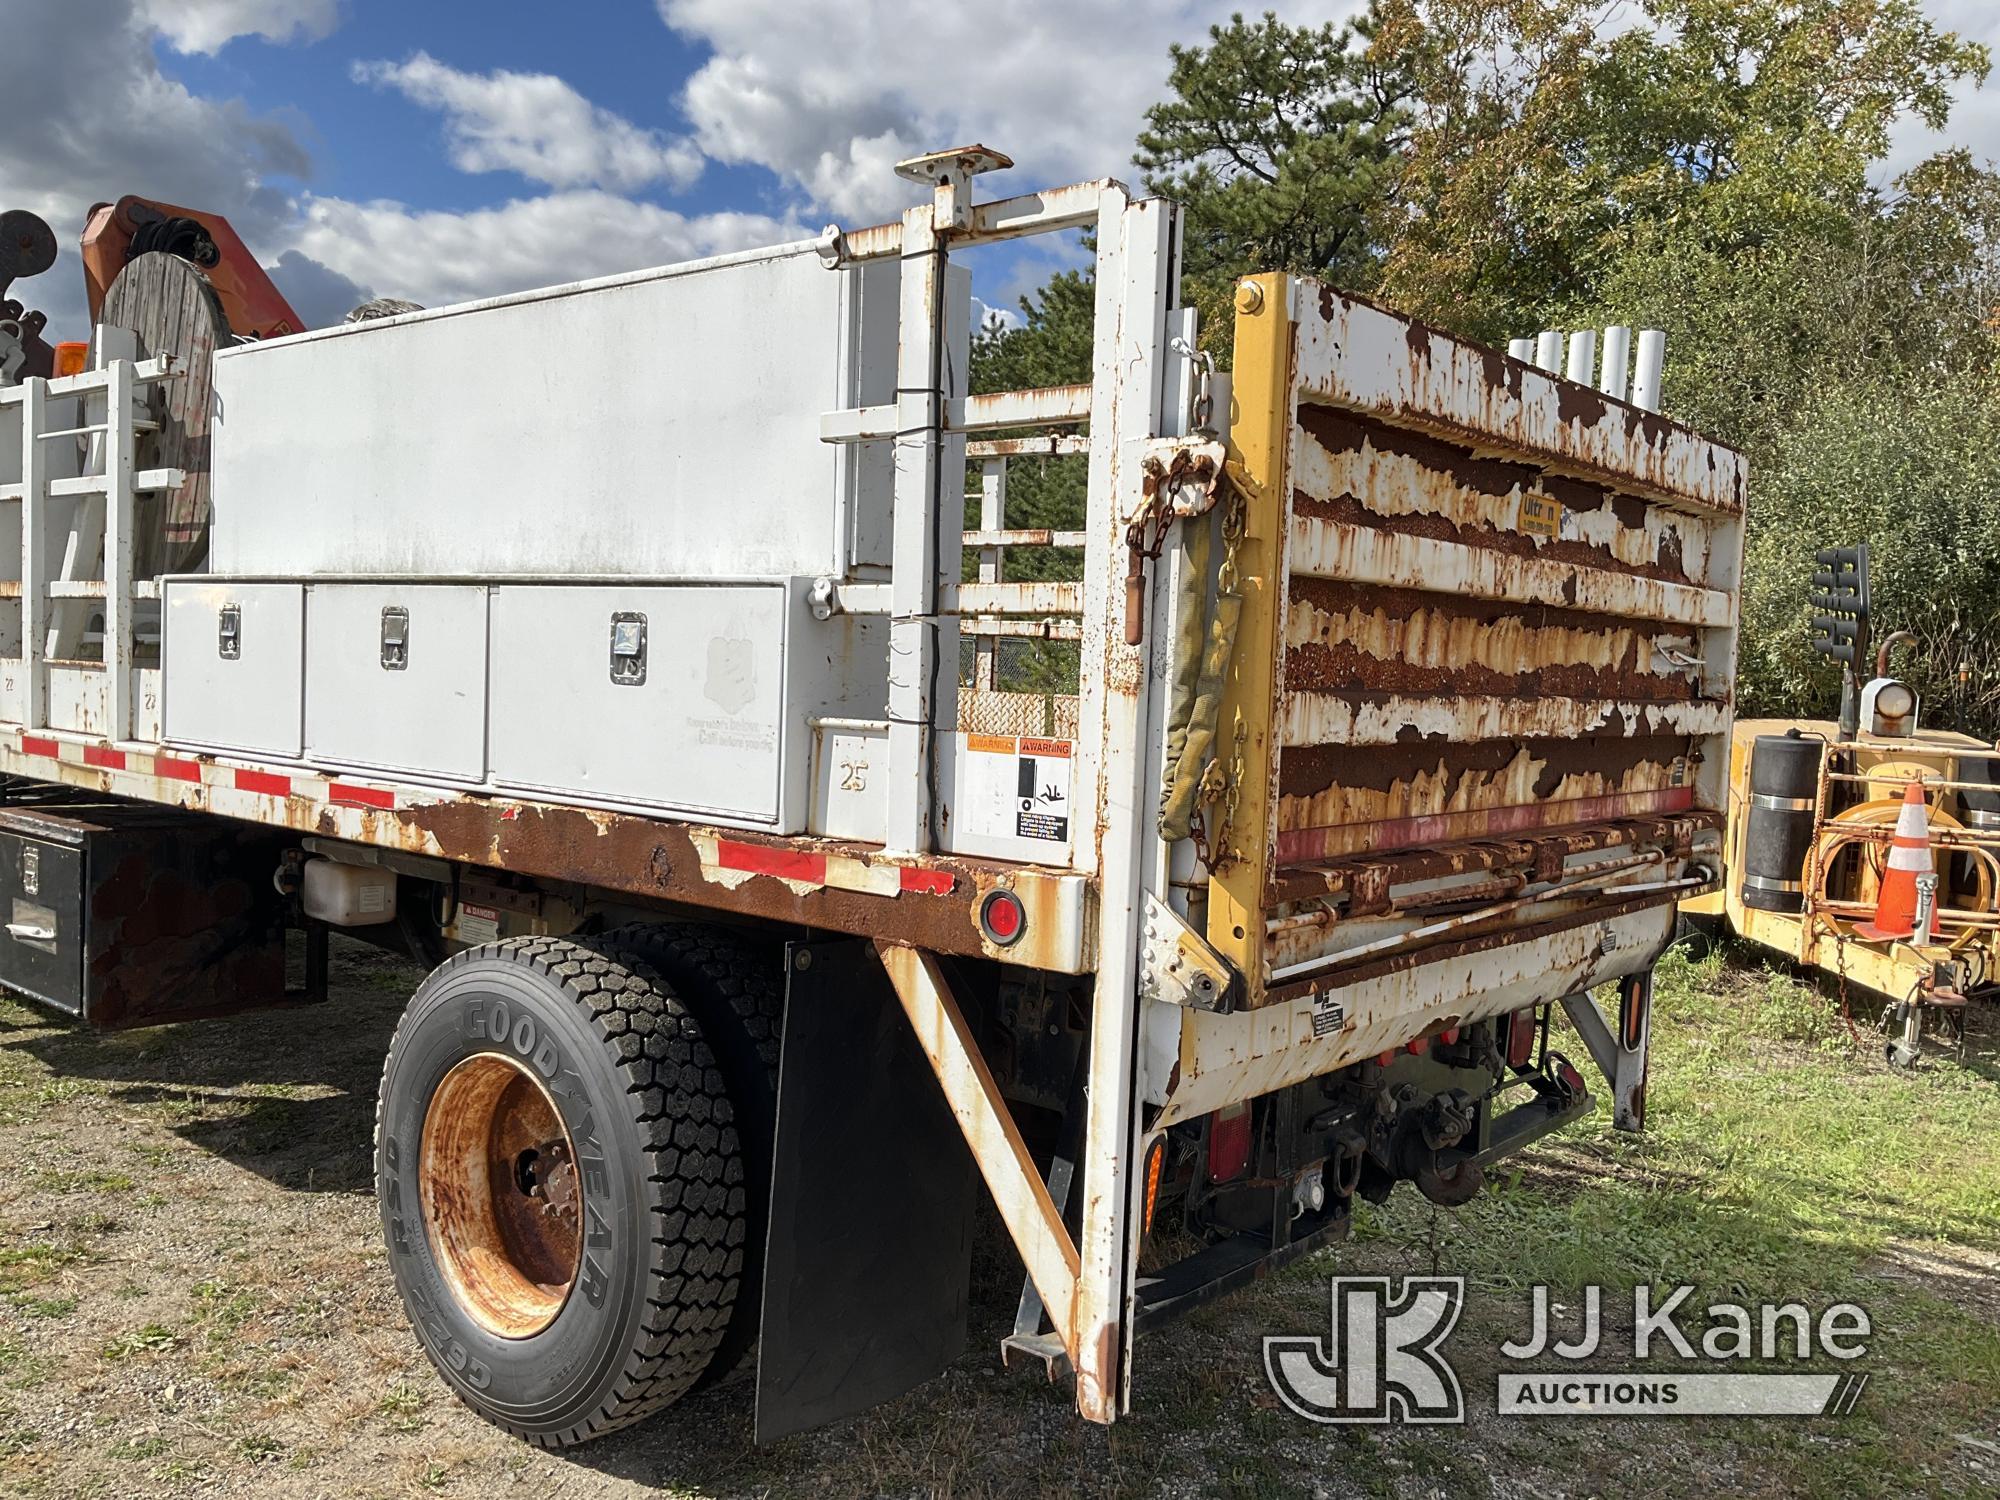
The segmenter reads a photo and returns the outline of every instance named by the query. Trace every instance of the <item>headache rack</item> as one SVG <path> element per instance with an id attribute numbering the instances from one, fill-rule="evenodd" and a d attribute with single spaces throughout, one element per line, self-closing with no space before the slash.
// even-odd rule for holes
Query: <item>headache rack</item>
<path id="1" fill-rule="evenodd" d="M 1239 289 L 1232 454 L 1253 497 L 1244 541 L 1242 642 L 1222 714 L 1238 728 L 1223 860 L 1211 885 L 1207 936 L 1251 978 L 1250 1004 L 1287 999 L 1505 944 L 1513 932 L 1552 931 L 1671 901 L 1701 882 L 1685 865 L 1721 824 L 1735 656 L 1743 475 L 1739 456 L 1664 418 L 1312 282 L 1269 276 Z"/>

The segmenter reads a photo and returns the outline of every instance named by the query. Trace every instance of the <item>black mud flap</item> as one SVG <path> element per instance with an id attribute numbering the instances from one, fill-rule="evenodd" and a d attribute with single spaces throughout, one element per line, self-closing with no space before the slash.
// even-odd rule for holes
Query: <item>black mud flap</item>
<path id="1" fill-rule="evenodd" d="M 838 941 L 790 946 L 757 1377 L 756 1438 L 761 1443 L 850 1417 L 908 1391 L 944 1370 L 965 1348 L 976 1174 L 968 1149 L 870 942 Z"/>

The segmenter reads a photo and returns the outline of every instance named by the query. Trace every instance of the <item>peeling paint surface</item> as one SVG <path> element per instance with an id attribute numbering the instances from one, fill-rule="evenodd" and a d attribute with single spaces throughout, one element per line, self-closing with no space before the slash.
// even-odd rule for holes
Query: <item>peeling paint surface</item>
<path id="1" fill-rule="evenodd" d="M 1510 903 L 1508 914 L 1398 952 L 1397 964 L 1504 946 L 1508 935 L 1624 901 L 1616 889 L 1686 879 L 1691 859 L 1710 850 L 1720 810 L 1715 793 L 1731 721 L 1744 468 L 1740 456 L 1685 427 L 1353 298 L 1304 282 L 1292 284 L 1291 423 L 1278 495 L 1284 548 L 1268 758 L 1271 794 L 1263 1000 L 1276 996 L 1271 976 L 1329 962 L 1328 987 L 1360 983 L 1339 957 L 1402 931 L 1427 932 L 1423 911 Z M 1652 862 L 1575 901 L 1520 900 L 1585 865 L 1644 854 Z M 1663 889 L 1639 904 L 1667 908 L 1675 897 Z"/>

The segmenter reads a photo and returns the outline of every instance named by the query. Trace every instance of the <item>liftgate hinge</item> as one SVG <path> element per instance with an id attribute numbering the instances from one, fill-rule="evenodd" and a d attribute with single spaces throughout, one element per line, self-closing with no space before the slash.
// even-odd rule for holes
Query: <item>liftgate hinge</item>
<path id="1" fill-rule="evenodd" d="M 1234 1010 L 1244 991 L 1242 975 L 1173 910 L 1148 893 L 1142 917 L 1139 992 L 1143 998 L 1188 1006 L 1193 1009 L 1223 1013 Z"/>

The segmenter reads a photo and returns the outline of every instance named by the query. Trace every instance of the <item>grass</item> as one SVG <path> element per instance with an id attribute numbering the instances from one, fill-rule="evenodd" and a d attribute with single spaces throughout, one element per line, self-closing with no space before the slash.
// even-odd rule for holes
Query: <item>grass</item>
<path id="1" fill-rule="evenodd" d="M 38 1174 L 35 1180 L 37 1186 L 47 1191 L 66 1194 L 85 1192 L 131 1192 L 135 1186 L 134 1179 L 122 1172 L 91 1169 L 79 1171 L 46 1171 Z"/>
<path id="2" fill-rule="evenodd" d="M 267 1433 L 251 1433 L 237 1440 L 234 1446 L 237 1453 L 253 1464 L 269 1463 L 283 1456 L 286 1450 L 284 1443 Z"/>
<path id="3" fill-rule="evenodd" d="M 1831 1003 L 1785 976 L 1732 972 L 1721 955 L 1690 963 L 1676 950 L 1658 970 L 1646 1133 L 1626 1136 L 1599 1125 L 1549 1140 L 1472 1205 L 1443 1218 L 1452 1259 L 1488 1287 L 1684 1281 L 1723 1291 L 1800 1280 L 1800 1289 L 1838 1290 L 1891 1242 L 1943 1242 L 1985 1252 L 2000 1251 L 2000 1094 L 1981 1070 L 1938 1057 L 1916 1072 L 1893 1071 L 1856 1052 Z M 1365 1212 L 1363 1232 L 1408 1238 L 1429 1228 L 1427 1205 L 1400 1193 L 1387 1210 Z M 1588 1174 L 1587 1191 L 1548 1192 L 1553 1170 Z"/>
<path id="4" fill-rule="evenodd" d="M 62 1266 L 78 1258 L 81 1252 L 70 1246 L 32 1242 L 24 1244 L 0 1244 L 0 1293 L 11 1294 L 51 1279 Z"/>
<path id="5" fill-rule="evenodd" d="M 156 1435 L 123 1440 L 113 1445 L 109 1452 L 112 1458 L 128 1461 L 152 1459 L 166 1452 L 171 1447 L 167 1439 Z"/>
<path id="6" fill-rule="evenodd" d="M 1076 1420 L 1065 1388 L 994 1370 L 994 1341 L 1010 1321 L 1021 1270 L 1003 1245 L 978 1245 L 969 1349 L 943 1377 L 851 1424 L 753 1448 L 746 1386 L 725 1386 L 568 1458 L 541 1453 L 482 1425 L 447 1395 L 406 1329 L 384 1266 L 366 1162 L 380 1053 L 412 981 L 406 970 L 350 969 L 317 1047 L 301 1052 L 296 1018 L 279 1014 L 97 1039 L 0 999 L 0 1150 L 29 1165 L 0 1190 L 0 1494 L 400 1493 L 1049 1495 L 1420 1497 L 1438 1495 L 1993 1495 L 2000 1481 L 2000 1023 L 1981 1007 L 1966 1063 L 1932 1054 L 1917 1073 L 1890 1072 L 1822 994 L 1735 954 L 1694 963 L 1676 953 L 1658 973 L 1648 1133 L 1616 1134 L 1602 1112 L 1494 1170 L 1487 1192 L 1460 1210 L 1435 1209 L 1409 1189 L 1359 1213 L 1353 1238 L 1139 1343 L 1132 1419 L 1106 1431 Z M 1546 1282 L 1569 1309 L 1584 1284 L 1625 1287 L 1697 1284 L 1694 1301 L 1857 1301 L 1874 1317 L 1867 1394 L 1852 1417 L 1791 1422 L 1517 1422 L 1491 1413 L 1498 1343 L 1525 1330 L 1528 1286 Z M 1326 1277 L 1432 1271 L 1468 1276 L 1475 1292 L 1452 1349 L 1474 1407 L 1465 1429 L 1318 1429 L 1280 1408 L 1261 1367 L 1264 1334 L 1326 1330 Z"/>
<path id="7" fill-rule="evenodd" d="M 259 1303 L 257 1297 L 249 1291 L 234 1287 L 224 1278 L 208 1278 L 194 1287 L 195 1306 L 193 1320 L 207 1327 L 211 1341 L 220 1341 L 231 1337 L 257 1314 Z"/>
<path id="8" fill-rule="evenodd" d="M 1408 1248 L 1436 1246 L 1444 1270 L 1466 1272 L 1491 1305 L 1524 1309 L 1523 1288 L 1544 1282 L 1558 1303 L 1584 1286 L 1695 1285 L 1683 1325 L 1699 1331 L 1709 1302 L 1859 1302 L 1872 1316 L 1869 1397 L 1836 1435 L 1818 1423 L 1706 1424 L 1712 1434 L 1734 1426 L 1765 1452 L 1750 1459 L 1775 1487 L 1822 1493 L 1932 1492 L 1934 1463 L 1965 1433 L 1992 1433 L 2000 1383 L 2000 1103 L 1992 1064 L 1932 1055 L 1918 1071 L 1894 1071 L 1879 1062 L 1871 1029 L 1852 1037 L 1833 1000 L 1786 975 L 1748 968 L 1719 953 L 1696 963 L 1676 950 L 1658 969 L 1646 1134 L 1620 1135 L 1599 1124 L 1546 1141 L 1471 1205 L 1447 1214 L 1404 1194 L 1362 1216 L 1357 1239 Z M 1969 1316 L 1967 1293 L 1986 1298 Z"/>
<path id="9" fill-rule="evenodd" d="M 7 1299 L 10 1305 L 23 1316 L 32 1319 L 50 1319 L 66 1317 L 76 1310 L 77 1299 L 73 1297 L 40 1297 L 25 1293 L 9 1293 Z"/>
<path id="10" fill-rule="evenodd" d="M 122 1361 L 141 1356 L 160 1356 L 177 1349 L 183 1341 L 182 1336 L 174 1330 L 159 1324 L 150 1324 L 125 1333 L 105 1343 L 100 1356 L 107 1361 Z"/>
<path id="11" fill-rule="evenodd" d="M 404 1434 L 413 1433 L 429 1425 L 429 1419 L 423 1412 L 429 1401 L 428 1393 L 411 1383 L 398 1380 L 379 1400 L 376 1408 L 393 1431 Z"/>

